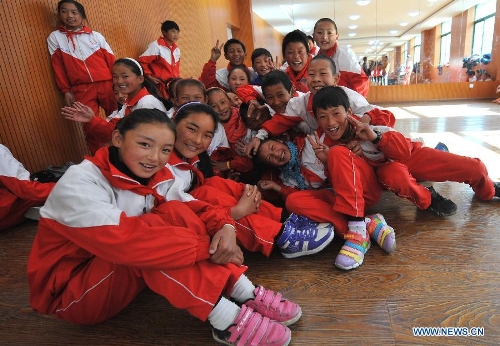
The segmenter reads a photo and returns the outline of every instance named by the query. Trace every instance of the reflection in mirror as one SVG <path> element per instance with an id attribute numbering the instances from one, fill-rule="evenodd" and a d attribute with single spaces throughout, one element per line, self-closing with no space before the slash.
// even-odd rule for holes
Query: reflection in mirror
<path id="1" fill-rule="evenodd" d="M 311 0 L 276 1 L 270 0 L 253 0 L 253 10 L 284 35 L 294 29 L 301 29 L 307 34 L 311 34 L 314 23 L 321 17 L 328 17 L 334 20 L 338 26 L 339 44 L 350 46 L 363 65 L 363 57 L 367 57 L 368 65 L 372 60 L 372 85 L 412 84 L 422 83 L 462 82 L 470 80 L 466 71 L 474 70 L 476 79 L 487 79 L 488 64 L 491 59 L 493 33 L 497 0 L 408 0 L 404 1 L 384 0 Z M 382 58 L 387 55 L 388 68 L 383 72 Z"/>

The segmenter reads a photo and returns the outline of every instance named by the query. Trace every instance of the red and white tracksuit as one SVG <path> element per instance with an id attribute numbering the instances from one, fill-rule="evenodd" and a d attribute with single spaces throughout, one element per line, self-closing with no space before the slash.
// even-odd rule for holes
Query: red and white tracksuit
<path id="1" fill-rule="evenodd" d="M 25 220 L 24 214 L 30 207 L 43 205 L 51 191 L 55 183 L 42 183 L 34 181 L 30 181 L 30 174 L 24 167 L 12 154 L 8 148 L 0 144 L 0 231 L 10 228 L 20 223 Z"/>
<path id="2" fill-rule="evenodd" d="M 369 79 L 364 72 L 359 63 L 354 52 L 349 47 L 341 45 L 337 42 L 332 48 L 325 52 L 320 50 L 319 54 L 325 55 L 332 59 L 336 66 L 339 77 L 338 86 L 344 86 L 355 91 L 365 97 L 367 96 L 369 89 Z"/>
<path id="3" fill-rule="evenodd" d="M 144 75 L 150 75 L 161 80 L 162 81 L 160 89 L 163 97 L 167 99 L 168 95 L 165 86 L 165 81 L 170 78 L 180 78 L 180 61 L 181 55 L 180 48 L 174 43 L 170 47 L 164 37 L 162 36 L 155 41 L 151 42 L 146 50 L 138 59 L 138 61 L 144 69 Z"/>
<path id="4" fill-rule="evenodd" d="M 126 99 L 121 109 L 115 111 L 105 119 L 95 115 L 88 124 L 89 135 L 88 137 L 98 142 L 106 143 L 111 141 L 112 134 L 118 121 L 125 116 L 137 109 L 157 109 L 163 111 L 167 117 L 167 110 L 161 101 L 149 93 L 146 88 L 142 88 L 132 99 Z"/>
<path id="5" fill-rule="evenodd" d="M 61 26 L 58 30 L 52 32 L 47 40 L 57 86 L 64 93 L 71 92 L 76 100 L 90 107 L 95 114 L 99 114 L 99 106 L 103 108 L 107 116 L 118 108 L 113 89 L 111 69 L 115 61 L 115 57 L 109 45 L 101 34 L 83 25 L 81 30 L 76 32 L 70 31 Z M 101 144 L 90 141 L 86 141 L 92 154 Z M 89 134 L 85 123 L 83 127 L 86 135 Z"/>
<path id="6" fill-rule="evenodd" d="M 276 136 L 280 135 L 289 129 L 297 125 L 305 134 L 312 134 L 318 127 L 316 120 L 312 111 L 313 94 L 309 93 L 299 93 L 299 95 L 290 99 L 288 103 L 284 114 L 274 114 L 272 118 L 264 123 L 256 136 L 262 140 L 268 137 L 269 135 Z M 361 117 L 367 113 L 371 118 L 371 125 L 377 125 L 394 126 L 395 122 L 394 114 L 388 110 L 375 105 L 371 105 L 362 95 L 346 87 L 341 87 L 347 94 L 349 98 L 351 108 L 354 115 Z M 262 88 L 259 86 L 244 85 L 239 88 L 236 93 L 243 102 L 248 103 L 250 100 L 259 98 L 264 99 L 262 92 Z"/>
<path id="7" fill-rule="evenodd" d="M 218 265 L 209 260 L 210 237 L 225 224 L 235 224 L 224 209 L 195 199 L 182 191 L 168 165 L 152 177 L 146 187 L 122 173 L 109 162 L 108 148 L 101 148 L 94 157 L 85 159 L 81 164 L 70 167 L 63 177 L 59 180 L 41 211 L 39 226 L 28 261 L 28 280 L 30 288 L 30 304 L 37 311 L 44 314 L 52 314 L 76 324 L 92 324 L 104 321 L 114 316 L 129 304 L 140 291 L 147 286 L 164 297 L 177 308 L 185 309 L 201 320 L 205 320 L 223 292 L 228 294 L 237 280 L 246 269 L 232 264 Z"/>
<path id="8" fill-rule="evenodd" d="M 197 157 L 187 161 L 178 156 L 175 150 L 170 157 L 169 163 L 172 167 L 177 181 L 182 181 L 182 186 L 183 190 L 190 193 L 193 197 L 211 204 L 224 207 L 229 213 L 232 208 L 237 205 L 240 198 L 244 193 L 245 185 L 232 180 L 221 178 L 217 176 L 205 179 L 196 166 L 198 159 Z M 237 238 L 244 248 L 251 251 L 258 251 L 262 253 L 266 256 L 269 256 L 273 248 L 275 238 L 278 234 L 282 226 L 280 221 L 282 209 L 274 206 L 266 201 L 262 201 L 259 210 L 236 221 Z"/>
<path id="9" fill-rule="evenodd" d="M 221 122 L 225 132 L 229 146 L 228 150 L 218 150 L 210 156 L 212 160 L 219 162 L 225 162 L 229 161 L 231 169 L 237 172 L 250 172 L 253 168 L 253 164 L 251 159 L 246 156 L 240 156 L 236 149 L 236 143 L 240 141 L 245 141 L 248 131 L 239 114 L 239 109 L 232 107 L 231 110 L 231 115 L 227 122 Z M 218 174 L 220 176 L 224 175 Z"/>
<path id="10" fill-rule="evenodd" d="M 307 73 L 309 64 L 312 58 L 312 56 L 310 55 L 305 65 L 301 71 L 297 72 L 293 71 L 290 66 L 289 64 L 284 71 L 287 75 L 292 83 L 296 91 L 304 93 L 310 92 L 307 83 Z"/>
<path id="11" fill-rule="evenodd" d="M 232 69 L 232 65 L 228 64 L 227 68 L 220 69 L 216 70 L 216 63 L 211 60 L 209 60 L 203 67 L 201 75 L 198 79 L 205 85 L 205 88 L 217 87 L 222 89 L 226 91 L 230 90 L 228 79 L 229 73 Z M 254 79 L 258 74 L 251 68 L 246 67 L 246 65 L 242 65 L 249 71 L 251 77 L 249 82 Z"/>

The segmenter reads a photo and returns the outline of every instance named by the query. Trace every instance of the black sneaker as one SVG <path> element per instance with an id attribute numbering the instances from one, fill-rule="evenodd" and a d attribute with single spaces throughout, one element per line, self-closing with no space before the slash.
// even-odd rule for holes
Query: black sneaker
<path id="1" fill-rule="evenodd" d="M 494 182 L 494 185 L 495 193 L 494 197 L 496 197 L 500 198 L 500 182 Z"/>
<path id="2" fill-rule="evenodd" d="M 438 216 L 449 216 L 455 214 L 457 210 L 457 205 L 452 201 L 442 196 L 431 186 L 426 188 L 431 192 L 431 205 L 426 209 L 431 211 Z"/>

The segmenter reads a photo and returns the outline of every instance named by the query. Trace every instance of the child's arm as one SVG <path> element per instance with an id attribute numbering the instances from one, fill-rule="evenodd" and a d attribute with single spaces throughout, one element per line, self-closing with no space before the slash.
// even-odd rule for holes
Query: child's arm
<path id="1" fill-rule="evenodd" d="M 236 91 L 237 96 L 241 99 L 243 103 L 248 103 L 253 100 L 260 100 L 264 101 L 264 96 L 263 96 L 261 87 L 256 85 L 241 85 Z"/>
<path id="2" fill-rule="evenodd" d="M 98 37 L 98 39 L 100 43 L 101 51 L 107 63 L 107 66 L 111 69 L 116 59 L 116 58 L 111 48 L 105 39 L 103 35 L 97 32 L 93 31 L 93 34 Z"/>
<path id="3" fill-rule="evenodd" d="M 51 63 L 54 71 L 55 79 L 57 85 L 60 90 L 64 95 L 65 99 L 65 106 L 71 106 L 74 102 L 74 98 L 71 92 L 71 86 L 64 64 L 61 51 L 56 36 L 58 32 L 53 32 L 47 39 L 48 44 L 48 48 L 51 58 Z"/>
<path id="4" fill-rule="evenodd" d="M 157 60 L 160 55 L 160 51 L 157 42 L 153 40 L 148 46 L 146 50 L 137 60 L 142 66 L 144 72 L 144 76 L 154 84 L 159 84 L 160 80 L 154 76 L 150 68 L 150 64 L 156 60 Z"/>
<path id="5" fill-rule="evenodd" d="M 224 45 L 223 42 L 219 47 L 219 40 L 217 40 L 216 44 L 211 50 L 211 56 L 209 60 L 203 67 L 201 75 L 199 79 L 205 86 L 207 89 L 211 87 L 217 87 L 221 88 L 222 87 L 219 83 L 216 78 L 216 63 L 218 59 L 219 59 L 221 55 L 221 51 Z"/>

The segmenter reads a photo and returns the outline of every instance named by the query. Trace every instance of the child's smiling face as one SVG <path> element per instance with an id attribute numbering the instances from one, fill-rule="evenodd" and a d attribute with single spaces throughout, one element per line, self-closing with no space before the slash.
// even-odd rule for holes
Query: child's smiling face
<path id="1" fill-rule="evenodd" d="M 329 107 L 325 109 L 321 108 L 317 108 L 315 115 L 318 125 L 325 133 L 331 140 L 336 141 L 340 140 L 348 128 L 349 124 L 347 116 L 352 114 L 351 109 L 347 110 L 342 106 L 335 107 Z"/>
<path id="2" fill-rule="evenodd" d="M 227 48 L 227 52 L 228 53 L 224 54 L 225 58 L 229 61 L 231 65 L 236 66 L 242 65 L 243 64 L 246 57 L 246 53 L 244 52 L 243 48 L 240 44 L 236 43 L 231 43 Z"/>
<path id="3" fill-rule="evenodd" d="M 310 63 L 308 67 L 307 80 L 307 84 L 309 89 L 313 95 L 317 93 L 320 89 L 326 86 L 336 86 L 338 81 L 338 75 L 332 73 L 332 69 L 331 62 L 324 59 L 313 59 Z"/>
<path id="4" fill-rule="evenodd" d="M 83 19 L 78 9 L 75 4 L 71 3 L 62 3 L 59 9 L 59 15 L 62 23 L 67 29 L 72 30 L 78 29 L 82 27 Z"/>
<path id="5" fill-rule="evenodd" d="M 307 63 L 308 59 L 307 47 L 301 42 L 291 42 L 286 45 L 285 51 L 285 59 L 291 69 L 295 72 L 299 72 L 303 70 Z"/>
<path id="6" fill-rule="evenodd" d="M 326 51 L 330 49 L 334 46 L 338 39 L 338 35 L 334 25 L 330 22 L 326 21 L 322 21 L 317 24 L 314 30 L 314 39 L 316 43 L 322 51 Z"/>
<path id="7" fill-rule="evenodd" d="M 232 114 L 231 102 L 226 94 L 221 90 L 215 90 L 217 91 L 212 91 L 209 95 L 207 104 L 214 109 L 219 115 L 221 122 L 225 122 L 229 120 Z"/>
<path id="8" fill-rule="evenodd" d="M 262 89 L 263 94 L 266 102 L 276 113 L 284 114 L 288 103 L 292 97 L 292 93 L 286 89 L 282 83 L 278 83 L 280 84 L 266 86 L 266 87 Z"/>

